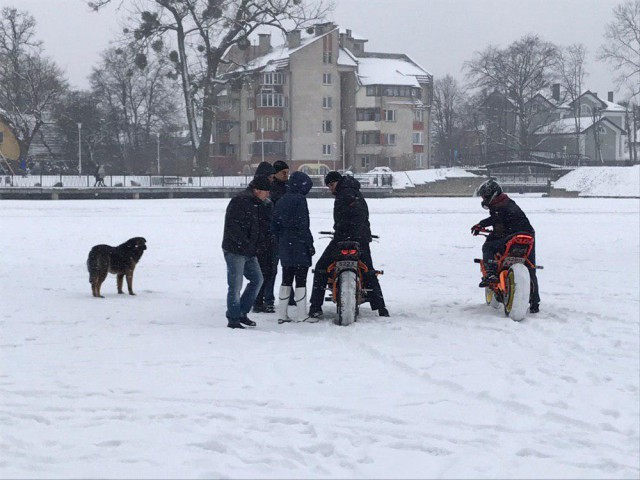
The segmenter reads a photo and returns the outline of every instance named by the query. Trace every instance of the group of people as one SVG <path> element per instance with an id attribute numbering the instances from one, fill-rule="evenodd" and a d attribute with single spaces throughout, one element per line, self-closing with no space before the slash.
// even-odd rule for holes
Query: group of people
<path id="1" fill-rule="evenodd" d="M 312 187 L 312 180 L 307 174 L 297 171 L 289 176 L 289 167 L 284 161 L 277 161 L 272 165 L 267 162 L 260 163 L 248 187 L 229 202 L 226 212 L 222 247 L 227 266 L 228 293 L 226 314 L 229 328 L 242 328 L 257 324 L 247 316 L 249 312 L 277 312 L 279 323 L 294 321 L 316 322 L 323 315 L 322 306 L 328 279 L 327 269 L 335 260 L 339 251 L 338 244 L 343 241 L 357 241 L 360 246 L 360 259 L 369 268 L 363 280 L 372 310 L 384 317 L 389 316 L 373 263 L 369 246 L 372 239 L 367 202 L 360 191 L 360 183 L 354 178 L 332 170 L 324 178 L 325 185 L 335 197 L 333 212 L 333 238 L 316 263 L 308 312 L 306 307 L 307 291 L 307 276 L 315 251 L 306 197 Z M 478 190 L 482 206 L 491 214 L 470 229 L 476 235 L 486 227 L 492 226 L 493 230 L 483 245 L 483 256 L 486 267 L 486 275 L 478 286 L 485 287 L 497 281 L 497 266 L 494 260 L 496 253 L 503 251 L 508 240 L 516 233 L 527 233 L 535 237 L 535 232 L 527 217 L 517 204 L 504 193 L 498 183 L 492 179 L 483 183 Z M 540 300 L 535 267 L 535 245 L 529 256 L 529 269 L 531 280 L 530 313 L 538 313 Z M 274 290 L 279 262 L 282 267 L 282 278 L 276 306 Z M 289 318 L 288 305 L 295 306 L 295 318 Z M 243 291 L 243 276 L 248 282 Z"/>
<path id="2" fill-rule="evenodd" d="M 277 312 L 279 323 L 295 321 L 317 322 L 323 314 L 322 308 L 328 279 L 327 268 L 335 260 L 338 242 L 349 240 L 360 242 L 361 260 L 367 265 L 369 272 L 364 280 L 371 306 L 381 316 L 389 316 L 373 264 L 369 247 L 372 237 L 369 221 L 369 211 L 357 180 L 334 171 L 326 175 L 325 184 L 335 197 L 334 210 L 334 236 L 316 264 L 309 309 L 307 311 L 307 277 L 315 251 L 313 237 L 310 230 L 310 217 L 306 197 L 313 185 L 311 178 L 299 170 L 289 175 L 289 166 L 283 161 L 276 161 L 273 165 L 261 161 L 248 187 L 231 200 L 226 211 L 222 247 L 227 267 L 227 319 L 229 328 L 243 328 L 257 324 L 247 316 L 252 308 L 254 313 Z M 282 267 L 282 279 L 276 305 L 274 291 L 279 262 Z M 295 313 L 292 319 L 288 313 L 289 304 L 293 306 Z M 243 290 L 243 277 L 249 281 Z"/>

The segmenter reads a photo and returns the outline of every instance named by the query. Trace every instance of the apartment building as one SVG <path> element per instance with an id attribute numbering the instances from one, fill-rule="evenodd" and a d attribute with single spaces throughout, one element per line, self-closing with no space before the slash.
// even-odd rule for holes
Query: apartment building
<path id="1" fill-rule="evenodd" d="M 430 111 L 432 92 L 432 76 L 405 54 L 365 52 L 366 39 L 354 36 L 350 30 L 342 31 L 332 23 L 323 23 L 303 31 L 296 30 L 288 34 L 284 44 L 272 47 L 270 34 L 260 34 L 258 43 L 243 50 L 234 46 L 226 57 L 234 65 L 241 65 L 224 73 L 228 85 L 220 93 L 212 160 L 213 168 L 218 171 L 250 173 L 261 160 L 271 161 L 285 160 L 293 170 L 301 170 L 311 174 L 323 174 L 330 170 L 348 169 L 354 172 L 367 171 L 376 166 L 389 166 L 393 168 L 420 168 L 428 166 Z"/>

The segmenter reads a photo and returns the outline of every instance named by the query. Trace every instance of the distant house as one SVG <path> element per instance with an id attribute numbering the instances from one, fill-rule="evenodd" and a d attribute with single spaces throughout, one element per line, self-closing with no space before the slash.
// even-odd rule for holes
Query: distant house
<path id="1" fill-rule="evenodd" d="M 8 160 L 17 161 L 20 156 L 20 147 L 15 135 L 10 125 L 11 125 L 7 116 L 3 115 L 2 111 L 0 111 L 0 152 L 5 159 Z"/>

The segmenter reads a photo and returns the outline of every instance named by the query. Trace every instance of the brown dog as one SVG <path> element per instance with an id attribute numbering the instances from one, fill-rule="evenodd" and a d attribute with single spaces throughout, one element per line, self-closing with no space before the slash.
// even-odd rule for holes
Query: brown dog
<path id="1" fill-rule="evenodd" d="M 90 252 L 87 261 L 87 266 L 89 273 L 89 281 L 91 284 L 93 296 L 104 298 L 100 293 L 101 286 L 109 273 L 117 274 L 117 288 L 119 294 L 123 294 L 123 278 L 126 277 L 129 295 L 135 295 L 132 288 L 133 272 L 144 251 L 147 247 L 145 238 L 141 237 L 135 237 L 116 247 L 102 244 L 94 246 Z"/>

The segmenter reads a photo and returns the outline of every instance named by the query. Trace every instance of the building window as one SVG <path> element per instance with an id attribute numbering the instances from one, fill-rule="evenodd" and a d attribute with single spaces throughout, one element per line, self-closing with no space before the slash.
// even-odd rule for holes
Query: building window
<path id="1" fill-rule="evenodd" d="M 387 145 L 396 145 L 396 134 L 384 134 L 384 144 Z"/>
<path id="2" fill-rule="evenodd" d="M 284 95 L 280 94 L 268 93 L 262 93 L 257 95 L 257 103 L 258 107 L 282 107 L 286 106 L 286 101 Z"/>
<path id="3" fill-rule="evenodd" d="M 265 72 L 262 76 L 262 85 L 284 85 L 284 74 L 281 72 Z"/>
<path id="4" fill-rule="evenodd" d="M 332 83 L 332 77 L 331 73 L 324 73 L 323 76 L 323 84 L 326 85 L 331 85 Z"/>
<path id="5" fill-rule="evenodd" d="M 332 150 L 332 144 L 323 144 L 322 147 L 322 154 L 326 156 L 332 155 L 333 151 Z"/>
<path id="6" fill-rule="evenodd" d="M 286 155 L 286 143 L 277 141 L 265 141 L 264 142 L 258 141 L 251 143 L 251 151 L 253 155 L 261 155 L 264 147 L 264 156 L 281 155 Z"/>
<path id="7" fill-rule="evenodd" d="M 424 118 L 424 110 L 419 108 L 414 110 L 414 120 L 419 122 L 423 122 Z"/>
<path id="8" fill-rule="evenodd" d="M 358 145 L 380 145 L 380 131 L 361 131 L 356 133 L 356 141 Z"/>
<path id="9" fill-rule="evenodd" d="M 252 121 L 247 121 L 247 133 L 252 133 L 254 130 L 254 122 Z"/>
<path id="10" fill-rule="evenodd" d="M 423 132 L 413 132 L 413 144 L 416 145 L 422 145 L 423 143 Z"/>
<path id="11" fill-rule="evenodd" d="M 384 115 L 384 120 L 390 122 L 395 122 L 396 120 L 396 110 L 383 110 Z"/>
<path id="12" fill-rule="evenodd" d="M 261 116 L 256 118 L 256 130 L 264 129 L 266 131 L 286 131 L 288 126 L 286 121 L 281 117 Z"/>
<path id="13" fill-rule="evenodd" d="M 370 168 L 371 166 L 371 157 L 367 155 L 368 156 L 361 156 L 360 159 L 361 167 L 364 168 Z"/>
<path id="14" fill-rule="evenodd" d="M 323 97 L 323 108 L 328 109 L 332 108 L 332 97 Z"/>
<path id="15" fill-rule="evenodd" d="M 323 133 L 331 133 L 332 131 L 332 121 L 330 120 L 323 120 L 322 125 L 322 129 Z"/>
<path id="16" fill-rule="evenodd" d="M 375 108 L 360 108 L 356 110 L 356 117 L 357 121 L 380 121 L 381 117 L 380 110 Z"/>
<path id="17" fill-rule="evenodd" d="M 323 38 L 323 63 L 328 64 L 332 63 L 332 55 L 333 47 L 332 49 L 333 39 L 332 35 L 325 35 Z"/>
<path id="18" fill-rule="evenodd" d="M 416 153 L 418 154 L 414 154 L 414 159 L 416 167 L 423 167 L 424 165 L 424 153 Z"/>
<path id="19" fill-rule="evenodd" d="M 586 104 L 581 104 L 580 107 L 580 115 L 583 116 L 591 116 L 592 112 L 592 109 L 590 105 Z"/>

